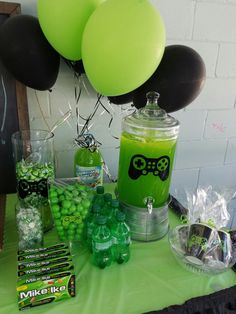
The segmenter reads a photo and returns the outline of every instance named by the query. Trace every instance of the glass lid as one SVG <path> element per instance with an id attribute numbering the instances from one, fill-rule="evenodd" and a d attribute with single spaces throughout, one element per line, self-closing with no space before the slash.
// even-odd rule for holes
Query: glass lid
<path id="1" fill-rule="evenodd" d="M 147 101 L 146 106 L 136 111 L 130 115 L 126 117 L 125 116 L 124 122 L 129 125 L 132 126 L 143 128 L 161 129 L 179 127 L 179 121 L 177 120 L 173 117 L 167 114 L 165 110 L 160 108 L 158 104 L 158 99 L 160 95 L 156 92 L 152 91 L 147 93 Z"/>

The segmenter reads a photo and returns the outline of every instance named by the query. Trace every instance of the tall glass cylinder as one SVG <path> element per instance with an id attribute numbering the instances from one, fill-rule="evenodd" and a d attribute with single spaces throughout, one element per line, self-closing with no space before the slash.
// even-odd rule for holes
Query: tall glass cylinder
<path id="1" fill-rule="evenodd" d="M 44 233 L 52 228 L 53 223 L 48 201 L 47 182 L 48 178 L 54 177 L 54 170 L 53 133 L 43 130 L 24 130 L 14 133 L 12 136 L 13 154 L 16 168 L 17 190 L 18 198 L 20 205 L 25 208 L 35 207 L 41 212 Z"/>
<path id="2" fill-rule="evenodd" d="M 145 107 L 124 118 L 122 122 L 122 132 L 120 146 L 119 168 L 118 179 L 118 191 L 119 199 L 122 203 L 141 208 L 146 206 L 150 200 L 155 208 L 164 205 L 167 201 L 169 197 L 169 190 L 174 157 L 179 128 L 179 122 L 168 114 L 158 106 L 158 100 L 159 94 L 155 92 L 149 92 L 147 95 L 147 103 Z"/>

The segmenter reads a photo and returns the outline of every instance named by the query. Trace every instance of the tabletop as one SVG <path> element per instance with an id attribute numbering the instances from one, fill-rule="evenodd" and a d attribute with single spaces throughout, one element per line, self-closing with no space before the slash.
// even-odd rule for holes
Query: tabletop
<path id="1" fill-rule="evenodd" d="M 79 246 L 72 248 L 72 253 L 76 276 L 76 297 L 67 300 L 40 306 L 29 310 L 33 314 L 41 313 L 48 314 L 60 314 L 70 310 L 70 313 L 119 314 L 136 314 L 161 309 L 173 304 L 181 304 L 191 298 L 210 294 L 222 289 L 236 285 L 236 275 L 231 269 L 222 274 L 211 276 L 204 274 L 193 273 L 186 270 L 179 265 L 172 254 L 168 242 L 168 234 L 160 240 L 151 242 L 131 242 L 131 257 L 129 262 L 123 265 L 114 264 L 102 270 L 94 266 L 91 262 L 91 255 L 85 247 Z M 17 236 L 15 218 L 16 195 L 8 194 L 6 202 L 5 233 L 4 238 L 4 249 L 0 254 L 0 314 L 6 314 L 19 313 L 18 308 L 16 290 L 17 268 Z M 55 230 L 52 230 L 45 235 L 45 245 L 50 245 L 59 242 Z M 169 212 L 170 228 L 179 223 L 177 216 L 171 211 Z M 106 191 L 110 192 L 113 186 L 106 186 Z"/>

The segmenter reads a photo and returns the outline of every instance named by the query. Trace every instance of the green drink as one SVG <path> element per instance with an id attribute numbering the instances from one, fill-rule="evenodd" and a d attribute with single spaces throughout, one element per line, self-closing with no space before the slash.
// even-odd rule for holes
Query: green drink
<path id="1" fill-rule="evenodd" d="M 125 117 L 122 122 L 122 134 L 120 144 L 120 151 L 118 181 L 118 196 L 120 201 L 125 205 L 134 207 L 143 208 L 145 212 L 151 213 L 153 208 L 158 208 L 163 206 L 167 201 L 169 197 L 169 189 L 171 181 L 171 177 L 178 133 L 179 129 L 179 122 L 159 107 L 157 102 L 159 95 L 155 92 L 151 92 L 147 94 L 147 105 L 130 115 Z"/>
<path id="2" fill-rule="evenodd" d="M 92 188 L 97 188 L 95 187 L 103 184 L 103 160 L 102 155 L 98 147 L 94 138 L 91 134 L 85 134 L 80 136 L 77 140 L 77 142 L 80 147 L 76 152 L 74 158 L 74 174 L 78 179 L 80 183 Z"/>
<path id="3" fill-rule="evenodd" d="M 138 207 L 144 207 L 146 203 L 147 197 L 152 197 L 154 201 L 154 206 L 156 207 L 163 204 L 167 201 L 169 194 L 169 189 L 174 156 L 176 145 L 176 139 L 168 140 L 164 140 L 145 137 L 138 137 L 127 133 L 123 133 L 121 139 L 121 144 L 120 153 L 118 183 L 119 199 L 123 202 Z"/>

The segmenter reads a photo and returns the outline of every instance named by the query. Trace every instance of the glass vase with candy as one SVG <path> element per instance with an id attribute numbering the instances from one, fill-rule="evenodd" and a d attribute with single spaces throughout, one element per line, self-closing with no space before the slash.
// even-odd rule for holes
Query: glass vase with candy
<path id="1" fill-rule="evenodd" d="M 43 231 L 45 232 L 50 230 L 53 226 L 53 222 L 49 205 L 48 200 L 47 180 L 54 177 L 54 165 L 53 142 L 54 133 L 42 130 L 25 130 L 17 132 L 12 135 L 13 155 L 15 160 L 16 170 L 17 191 L 20 208 L 35 208 L 39 211 L 42 221 Z"/>

